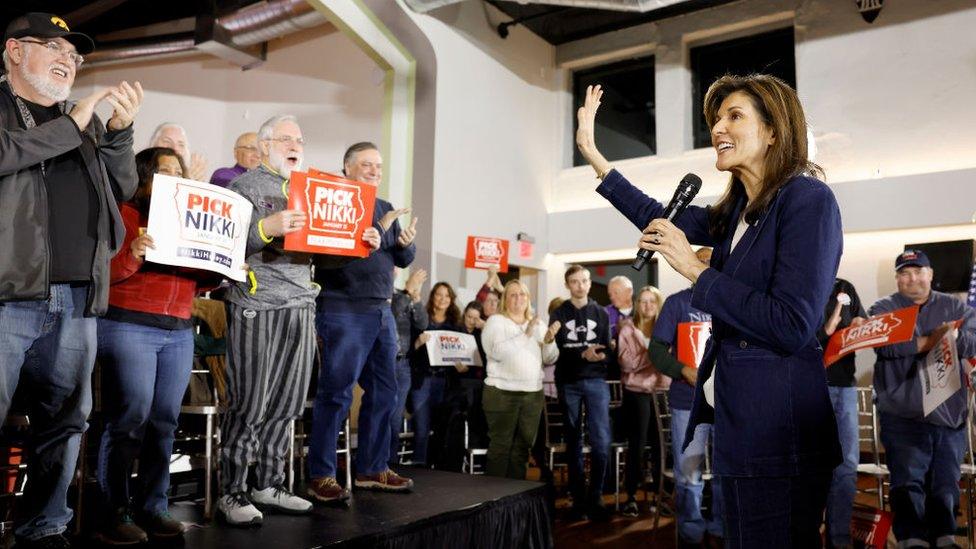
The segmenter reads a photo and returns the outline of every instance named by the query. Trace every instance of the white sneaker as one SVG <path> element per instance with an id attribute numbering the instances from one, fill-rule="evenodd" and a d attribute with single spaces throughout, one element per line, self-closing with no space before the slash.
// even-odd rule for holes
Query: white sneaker
<path id="1" fill-rule="evenodd" d="M 262 509 L 269 512 L 278 512 L 292 514 L 304 514 L 309 512 L 312 508 L 312 504 L 310 501 L 297 496 L 280 485 L 261 490 L 251 489 L 249 495 L 251 500 L 256 505 Z"/>
<path id="2" fill-rule="evenodd" d="M 233 526 L 260 526 L 263 520 L 263 515 L 247 498 L 243 491 L 226 495 L 219 499 L 217 507 L 227 523 Z"/>

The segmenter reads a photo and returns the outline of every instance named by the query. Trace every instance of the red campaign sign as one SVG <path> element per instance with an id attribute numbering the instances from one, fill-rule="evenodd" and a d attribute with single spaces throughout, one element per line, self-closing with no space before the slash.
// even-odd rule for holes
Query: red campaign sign
<path id="1" fill-rule="evenodd" d="M 711 322 L 686 322 L 678 324 L 677 331 L 677 357 L 679 362 L 683 365 L 697 369 L 703 357 L 706 344 L 711 335 Z"/>
<path id="2" fill-rule="evenodd" d="M 825 368 L 838 361 L 841 357 L 861 349 L 878 347 L 901 343 L 908 341 L 913 338 L 919 308 L 917 305 L 869 317 L 859 326 L 851 326 L 835 333 L 831 336 L 824 354 Z"/>
<path id="3" fill-rule="evenodd" d="M 885 549 L 888 535 L 892 525 L 892 516 L 889 512 L 873 508 L 867 508 L 855 507 L 852 514 L 851 525 L 851 537 L 857 547 L 880 549 Z"/>
<path id="4" fill-rule="evenodd" d="M 289 187 L 289 208 L 304 211 L 307 216 L 306 226 L 285 236 L 285 250 L 359 257 L 367 257 L 370 248 L 361 240 L 364 230 L 372 225 L 376 186 L 367 183 L 350 180 L 310 168 L 307 173 L 292 172 Z"/>
<path id="5" fill-rule="evenodd" d="M 492 266 L 497 266 L 500 273 L 508 273 L 509 240 L 490 237 L 469 236 L 467 242 L 467 249 L 465 259 L 465 268 L 487 269 Z"/>

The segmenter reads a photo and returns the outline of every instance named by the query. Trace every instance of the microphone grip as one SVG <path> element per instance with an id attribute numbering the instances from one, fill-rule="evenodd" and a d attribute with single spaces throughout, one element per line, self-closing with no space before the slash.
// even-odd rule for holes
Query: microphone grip
<path id="1" fill-rule="evenodd" d="M 636 257 L 631 266 L 634 270 L 641 271 L 649 260 L 650 260 L 654 252 L 648 250 L 642 249 L 637 252 Z"/>

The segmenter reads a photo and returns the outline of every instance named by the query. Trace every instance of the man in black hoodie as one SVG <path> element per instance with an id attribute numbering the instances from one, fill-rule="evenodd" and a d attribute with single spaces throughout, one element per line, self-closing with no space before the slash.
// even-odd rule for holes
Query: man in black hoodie
<path id="1" fill-rule="evenodd" d="M 553 312 L 550 322 L 560 321 L 562 327 L 555 337 L 560 353 L 556 365 L 555 375 L 560 401 L 563 405 L 572 499 L 574 515 L 581 518 L 586 515 L 595 520 L 608 519 L 608 512 L 602 502 L 603 484 L 607 468 L 611 438 L 609 416 L 610 393 L 606 383 L 607 357 L 603 351 L 609 347 L 610 332 L 608 315 L 604 309 L 588 296 L 591 285 L 589 270 L 579 265 L 570 265 L 563 278 L 571 297 Z M 583 466 L 581 410 L 584 403 L 586 407 L 586 420 L 591 450 L 590 487 L 587 493 Z"/>

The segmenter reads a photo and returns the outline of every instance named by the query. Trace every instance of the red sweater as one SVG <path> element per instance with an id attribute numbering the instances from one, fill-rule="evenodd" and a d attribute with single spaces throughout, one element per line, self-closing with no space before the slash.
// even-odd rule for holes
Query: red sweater
<path id="1" fill-rule="evenodd" d="M 202 285 L 216 286 L 220 279 L 219 275 L 199 270 L 153 264 L 146 266 L 143 259 L 132 256 L 131 243 L 139 234 L 139 229 L 147 225 L 147 216 L 141 216 L 137 209 L 128 203 L 123 203 L 120 208 L 126 231 L 124 242 L 120 252 L 111 260 L 111 282 L 109 300 L 110 306 L 128 310 L 189 319 L 191 315 L 193 298 L 201 291 L 208 289 Z"/>

